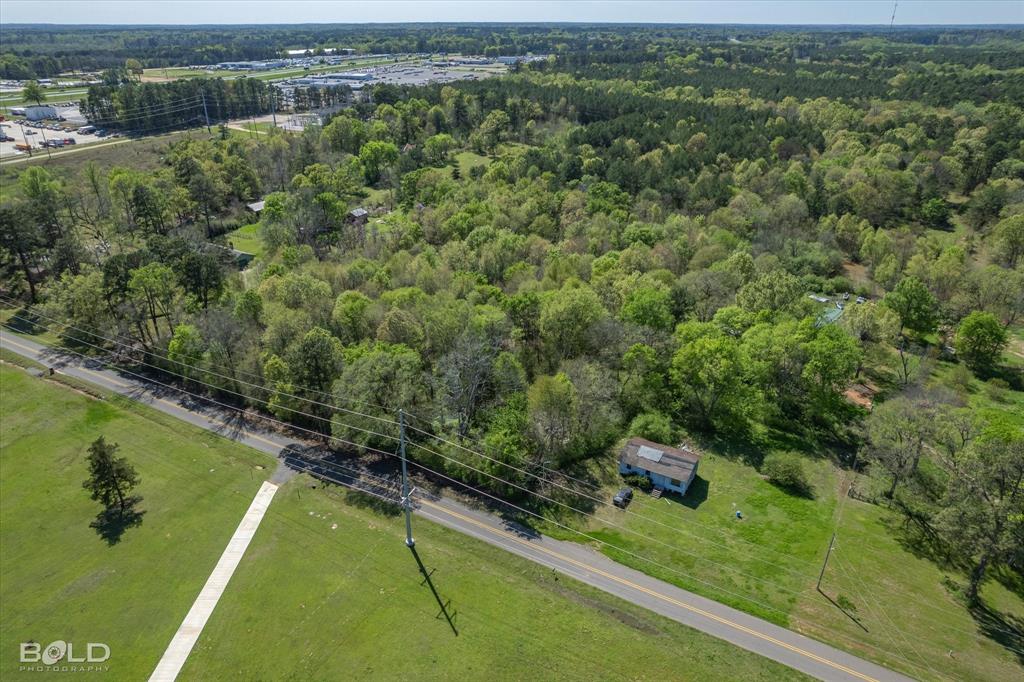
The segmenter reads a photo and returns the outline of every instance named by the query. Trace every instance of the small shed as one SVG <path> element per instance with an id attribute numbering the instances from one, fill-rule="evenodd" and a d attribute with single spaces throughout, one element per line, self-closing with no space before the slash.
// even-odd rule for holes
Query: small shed
<path id="1" fill-rule="evenodd" d="M 684 444 L 677 447 L 668 446 L 637 437 L 629 439 L 621 452 L 619 468 L 621 474 L 634 474 L 645 476 L 657 487 L 684 495 L 696 476 L 701 455 L 688 445 Z"/>
<path id="2" fill-rule="evenodd" d="M 348 222 L 357 225 L 365 225 L 368 220 L 369 213 L 365 208 L 360 207 L 350 210 L 347 217 Z"/>

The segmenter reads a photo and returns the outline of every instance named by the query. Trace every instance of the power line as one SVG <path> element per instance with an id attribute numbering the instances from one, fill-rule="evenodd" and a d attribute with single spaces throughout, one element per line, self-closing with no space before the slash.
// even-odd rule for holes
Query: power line
<path id="1" fill-rule="evenodd" d="M 733 566 L 719 562 L 692 551 L 662 541 L 635 530 L 604 519 L 606 524 L 672 550 L 757 581 L 797 596 L 807 592 L 793 590 L 768 579 L 752 575 Z M 411 441 L 411 447 L 417 447 L 445 460 L 469 469 L 503 484 L 515 488 L 545 501 L 586 517 L 597 519 L 594 514 L 534 491 L 468 464 Z M 246 397 L 241 394 L 230 390 L 221 388 L 183 374 L 176 373 L 149 363 L 141 362 L 144 366 L 176 376 L 187 381 L 192 381 L 207 387 L 225 391 L 240 397 Z M 280 404 L 277 409 L 285 409 L 295 414 L 331 424 L 331 419 L 308 413 Z M 361 432 L 395 441 L 400 440 L 393 436 L 378 433 L 340 422 L 342 426 L 349 427 Z M 249 398 L 269 407 L 271 401 Z M 176 364 L 198 370 L 195 366 L 170 360 Z M 99 350 L 103 348 L 78 339 L 84 343 Z M 497 462 L 484 455 L 479 456 Z M 322 437 L 331 438 L 324 433 Z M 93 335 L 103 339 L 102 335 Z M 342 441 L 354 445 L 359 445 L 346 441 Z"/>
<path id="2" fill-rule="evenodd" d="M 138 350 L 147 355 L 203 373 L 207 373 L 225 380 L 252 387 L 270 394 L 276 394 L 318 406 L 396 426 L 400 426 L 394 420 L 367 414 L 314 400 L 258 384 L 242 381 L 232 376 L 225 375 L 178 361 L 167 356 L 144 349 L 138 349 L 128 344 L 132 350 Z M 609 508 L 615 508 L 607 500 L 576 490 L 523 469 L 468 448 L 410 425 L 409 429 L 459 448 L 468 453 L 534 478 L 539 482 L 551 485 Z M 732 548 L 673 525 L 668 524 L 626 508 L 625 513 L 708 543 L 728 551 Z M 800 561 L 804 561 L 794 556 L 727 535 L 720 529 L 697 523 L 701 527 L 714 531 L 729 540 L 734 540 Z M 809 578 L 811 574 L 758 557 L 750 557 L 756 561 L 789 572 L 801 578 Z M 395 436 L 348 424 L 344 424 L 349 428 L 373 436 L 398 441 Z M 192 379 L 210 388 L 227 392 L 246 399 L 267 403 L 227 388 Z M 73 325 L 64 326 L 122 346 L 127 345 L 110 338 Z M 286 405 L 280 405 L 278 409 L 285 409 L 299 415 L 310 416 L 300 410 L 296 410 Z M 413 445 L 441 457 L 447 457 L 414 442 Z M 148 365 L 154 369 L 166 371 L 163 367 Z M 59 324 L 59 320 L 41 315 Z M 587 513 L 575 509 L 579 513 Z"/>
<path id="3" fill-rule="evenodd" d="M 663 541 L 609 520 L 600 520 L 606 524 L 677 552 L 691 556 L 699 560 L 759 581 L 795 595 L 803 594 L 803 591 L 795 591 L 770 580 L 749 574 L 733 566 L 719 562 L 697 553 Z M 415 442 L 409 442 L 412 446 L 502 483 L 583 516 L 599 520 L 594 514 L 502 478 Z M 171 372 L 165 368 L 142 361 L 140 364 L 216 390 L 220 390 L 244 398 L 248 396 L 223 387 L 219 387 L 183 374 Z M 276 409 L 283 409 L 295 414 L 331 424 L 332 420 L 284 405 L 278 405 Z M 339 424 L 363 433 L 398 442 L 399 438 L 352 425 L 338 420 Z M 494 463 L 501 464 L 524 474 L 533 475 L 526 471 L 479 453 L 472 453 Z M 749 557 L 756 561 L 760 561 L 784 570 L 792 571 L 801 578 L 810 577 L 793 570 L 757 557 Z M 151 355 L 165 359 L 174 364 L 201 372 L 200 368 L 159 355 L 150 353 Z M 86 331 L 69 324 L 70 328 L 89 333 L 93 336 L 110 342 L 119 343 L 104 336 Z M 249 396 L 248 398 L 269 407 L 271 403 L 267 400 L 263 400 Z M 680 529 L 648 519 L 676 532 L 685 532 Z M 597 498 L 589 497 L 590 499 L 607 506 L 613 506 Z M 539 481 L 545 482 L 547 480 L 534 476 Z M 100 347 L 84 342 L 98 350 Z M 728 550 L 730 548 L 718 545 Z M 291 396 L 300 400 L 297 396 Z"/>
<path id="4" fill-rule="evenodd" d="M 837 637 L 855 645 L 854 648 L 860 648 L 866 645 L 863 641 L 851 638 L 838 631 L 830 631 L 830 637 Z M 793 622 L 815 627 L 819 627 L 818 625 L 810 622 L 798 617 L 794 617 L 790 616 L 789 619 Z M 913 668 L 921 669 L 920 666 L 902 656 L 897 655 L 895 656 Z M 393 500 L 389 500 L 394 503 L 399 504 Z M 328 476 L 326 480 L 332 480 Z M 893 652 L 885 652 L 891 654 Z M 467 485 L 463 483 L 460 485 Z M 331 466 L 340 466 L 336 465 Z"/>
<path id="5" fill-rule="evenodd" d="M 870 600 L 860 592 L 855 585 L 850 585 L 850 589 L 855 593 L 855 596 L 861 600 L 869 610 L 877 609 L 882 615 L 885 622 L 881 619 L 876 617 L 884 631 L 887 629 L 885 623 L 886 621 L 892 629 L 888 633 L 888 637 L 892 637 L 892 630 L 901 638 L 911 651 L 924 665 L 929 670 L 941 679 L 948 679 L 931 667 L 927 661 L 913 645 L 908 640 L 900 628 L 895 625 L 895 624 L 882 607 Z M 893 637 L 892 643 L 896 650 L 902 654 L 906 658 L 898 644 Z M 842 566 L 840 562 L 836 561 L 836 566 L 849 578 Z M 857 577 L 858 582 L 863 586 L 863 582 Z"/>
<path id="6" fill-rule="evenodd" d="M 872 594 L 873 590 L 859 575 L 855 568 L 841 560 L 837 564 L 841 574 L 849 580 L 856 580 L 863 588 L 866 595 Z M 971 632 L 936 619 L 929 619 L 926 624 L 940 626 L 951 632 L 968 636 L 979 642 L 992 642 L 988 639 L 976 632 Z M 1024 649 L 1016 648 L 1005 643 L 999 643 L 999 645 L 1021 655 L 1024 655 Z M 993 628 L 1002 633 L 1012 636 L 1018 634 L 1011 631 Z M 886 613 L 879 604 L 877 608 L 884 614 Z M 914 647 L 910 642 L 904 639 L 908 646 Z M 896 627 L 892 620 L 886 616 L 891 624 Z M 863 596 L 864 601 L 869 601 L 868 597 Z"/>
<path id="7" fill-rule="evenodd" d="M 454 459 L 418 443 L 413 442 L 409 444 L 431 454 L 504 484 L 535 496 L 547 502 L 552 503 L 584 516 L 596 519 L 597 517 L 590 513 L 531 490 L 495 475 L 481 470 L 460 460 Z M 664 546 L 671 550 L 694 556 L 709 563 L 714 564 L 745 576 L 750 577 L 796 595 L 803 594 L 784 587 L 775 582 L 749 575 L 745 572 L 734 567 L 724 565 L 702 556 L 696 555 L 694 553 L 656 539 L 634 530 L 606 520 L 606 524 L 626 531 L 645 539 Z M 145 366 L 177 376 L 188 381 L 194 381 L 209 388 L 220 390 L 245 398 L 247 397 L 235 391 L 214 385 L 180 374 L 172 372 L 162 367 L 143 362 Z M 398 442 L 398 438 L 388 434 L 384 434 L 339 421 L 341 425 L 360 432 Z M 131 350 L 139 350 L 133 346 L 128 345 L 73 325 L 66 325 L 69 327 L 127 348 Z M 293 413 L 324 422 L 331 421 L 321 416 L 311 414 L 286 406 L 278 406 Z M 205 371 L 200 368 L 173 360 L 165 356 L 147 351 L 142 351 L 149 355 L 166 360 L 175 364 L 202 372 Z M 292 396 L 299 400 L 305 400 L 328 408 L 332 406 L 302 398 L 298 396 Z M 270 402 L 249 396 L 247 398 L 268 406 Z M 473 453 L 497 463 L 502 463 L 479 453 Z M 395 422 L 381 418 L 376 419 L 395 425 Z M 365 447 L 348 441 L 342 441 L 357 447 Z M 317 431 L 318 437 L 332 438 Z M 40 314 L 40 316 L 55 321 L 55 318 Z M 102 350 L 98 345 L 86 344 Z M 256 386 L 264 390 L 272 391 L 272 389 Z M 219 375 L 223 378 L 230 377 Z"/>
<path id="8" fill-rule="evenodd" d="M 731 591 L 639 554 L 627 550 L 556 521 L 504 500 L 464 482 L 460 481 L 416 462 L 409 462 L 414 466 L 433 476 L 437 476 L 516 510 L 557 526 L 597 543 L 677 574 L 697 581 L 715 590 L 779 613 L 788 619 L 814 626 L 814 624 L 799 618 L 793 618 L 780 609 L 747 596 Z M 244 409 L 226 404 L 172 385 L 160 382 L 101 360 L 102 364 L 147 383 L 152 383 L 244 415 L 250 415 Z M 286 423 L 264 415 L 257 413 L 258 418 L 284 427 L 322 437 L 318 432 Z M 398 457 L 392 453 L 355 443 L 333 436 L 328 439 L 390 457 Z M 76 351 L 64 349 L 84 359 L 96 359 Z M 319 463 L 329 467 L 338 465 L 325 461 Z M 863 647 L 863 642 L 856 640 L 849 640 Z M 904 658 L 899 657 L 911 666 L 918 667 Z"/>
<path id="9" fill-rule="evenodd" d="M 787 615 L 784 611 L 761 601 L 727 589 L 652 559 L 615 545 L 519 506 L 466 483 L 413 461 L 408 464 L 417 467 L 432 475 L 437 476 L 546 522 L 554 524 L 564 529 L 638 559 L 696 581 L 719 591 L 782 614 Z M 222 408 L 247 413 L 242 409 L 142 375 L 117 366 L 108 361 L 99 360 L 101 363 L 138 379 L 180 392 Z M 399 458 L 393 453 L 363 445 L 344 439 L 257 414 L 258 417 L 281 426 L 304 432 L 357 448 L 394 458 Z M 518 487 L 528 493 L 539 495 L 519 486 L 489 474 L 469 465 L 450 458 L 445 458 L 453 462 L 500 481 L 513 487 Z M 723 567 L 779 588 L 798 596 L 802 594 L 788 589 L 764 579 L 760 579 L 727 566 L 718 564 Z M 87 345 L 102 351 L 100 346 L 83 341 Z M 188 377 L 171 372 L 166 373 L 188 380 Z M 302 413 L 311 418 L 324 420 L 324 418 Z M 74 351 L 68 351 L 85 358 L 90 357 Z M 642 534 L 632 531 L 641 537 L 653 540 Z M 668 546 L 674 550 L 679 551 L 677 547 Z"/>
<path id="10" fill-rule="evenodd" d="M 322 542 L 325 537 L 300 519 L 294 519 L 272 506 L 266 513 L 272 515 L 280 521 L 313 537 L 320 542 L 316 547 L 336 565 L 351 570 L 353 564 L 339 562 L 335 553 L 337 549 L 345 552 L 345 546 L 324 551 Z M 374 495 L 366 491 L 324 472 L 319 472 L 310 467 L 300 467 L 296 462 L 290 466 L 301 473 L 307 473 L 349 489 L 356 493 L 369 495 L 385 502 L 398 503 L 395 499 Z M 512 626 L 502 618 L 495 617 L 479 619 L 460 611 L 460 619 L 468 619 L 494 627 L 501 627 L 527 637 L 533 638 L 535 632 Z M 203 477 L 197 475 L 165 458 L 156 458 L 157 461 L 176 471 L 187 473 L 193 480 L 206 481 Z M 363 554 L 360 559 L 360 562 L 371 556 L 373 552 L 387 537 L 382 537 L 371 550 Z M 432 613 L 417 606 L 413 606 L 420 613 L 433 619 Z M 572 660 L 582 663 L 590 661 L 577 654 L 571 656 Z M 303 543 L 299 543 L 303 550 L 309 551 L 313 545 Z M 372 585 L 382 591 L 392 585 Z M 403 601 L 407 604 L 414 604 L 413 598 L 405 597 Z M 380 569 L 371 569 L 372 574 L 381 575 Z M 416 578 L 403 578 L 410 582 L 415 582 Z M 559 649 L 560 655 L 565 653 L 563 649 Z M 211 487 L 211 492 L 218 490 Z M 294 536 L 289 539 L 294 543 Z M 290 632 L 294 632 L 296 625 Z"/>
<path id="11" fill-rule="evenodd" d="M 729 539 L 753 546 L 763 550 L 767 550 L 783 557 L 787 557 L 802 562 L 806 562 L 806 559 L 801 559 L 793 555 L 747 541 L 741 538 L 726 535 L 721 529 L 711 527 L 706 524 L 695 522 L 694 524 L 714 531 Z M 410 426 L 409 428 L 438 441 L 460 449 L 469 453 L 484 457 L 478 451 L 465 447 L 460 444 L 428 432 L 422 429 Z M 603 498 L 598 498 L 588 494 L 568 488 L 557 483 L 551 480 L 552 485 L 559 487 L 608 507 L 614 507 Z M 638 517 L 668 528 L 676 528 L 657 520 L 634 511 L 627 508 L 623 511 L 628 514 Z M 597 491 L 601 491 L 601 487 L 597 485 L 584 480 L 565 475 L 566 478 L 583 484 Z M 783 569 L 796 573 L 802 577 L 811 577 L 810 575 L 795 571 L 791 568 L 765 561 L 767 563 Z M 731 551 L 732 549 L 707 540 L 701 536 L 690 534 L 702 540 Z M 540 465 L 545 470 L 550 472 L 554 475 L 564 475 L 560 472 Z M 517 455 L 517 459 L 528 464 L 533 464 L 527 461 L 525 457 Z M 529 475 L 534 475 L 527 472 L 523 472 Z M 510 465 L 500 462 L 508 467 Z M 684 529 L 676 529 L 681 531 Z M 655 509 L 656 512 L 660 511 Z"/>
<path id="12" fill-rule="evenodd" d="M 857 474 L 855 468 L 851 472 L 852 479 L 840 501 L 837 513 L 834 532 L 838 539 L 839 526 L 849 494 L 856 480 Z M 946 628 L 953 631 L 973 637 L 979 641 L 987 641 L 976 633 L 959 628 L 940 621 L 934 621 Z M 930 608 L 938 612 L 946 612 L 940 607 L 934 606 L 926 602 L 921 602 L 908 593 L 902 590 L 889 590 L 893 593 L 910 596 L 920 605 Z M 1018 634 L 1001 628 L 992 628 L 996 631 L 1013 636 Z M 840 549 L 845 546 L 840 542 L 836 548 L 834 556 L 840 554 Z M 885 558 L 882 554 L 868 549 L 869 554 Z M 866 548 L 858 545 L 857 552 L 864 552 Z M 1011 647 L 1006 647 L 1019 653 L 1024 654 L 1024 650 L 1018 650 Z M 843 575 L 847 575 L 844 570 Z"/>
<path id="13" fill-rule="evenodd" d="M 200 103 L 200 99 L 196 97 L 175 101 L 170 101 L 145 107 L 138 107 L 131 110 L 131 116 L 119 116 L 114 112 L 114 118 L 92 118 L 86 117 L 92 125 L 100 125 L 112 123 L 120 123 L 144 119 L 193 108 Z M 106 112 L 106 107 L 96 106 L 97 111 Z"/>
<path id="14" fill-rule="evenodd" d="M 627 554 L 707 584 L 713 588 L 780 612 L 784 612 L 761 602 L 730 591 L 630 551 L 599 539 L 502 499 L 462 481 L 453 478 L 416 462 L 408 463 L 427 472 L 445 479 L 521 511 Z M 674 551 L 679 551 L 685 554 L 694 554 L 682 549 L 633 530 L 599 519 L 592 513 L 580 510 L 473 466 L 415 442 L 410 442 L 410 445 L 508 486 L 515 488 L 546 501 L 628 532 L 655 543 L 663 545 Z M 369 446 L 357 443 L 335 436 L 274 419 L 257 413 L 258 417 L 288 428 L 312 434 L 321 439 L 333 440 L 350 446 L 397 459 L 398 455 Z M 169 388 L 183 392 L 224 408 L 238 411 L 247 414 L 244 410 L 152 379 L 121 368 L 117 369 L 130 375 Z M 242 394 L 210 384 L 195 379 L 146 362 L 140 364 L 188 381 L 193 381 L 202 385 L 243 397 L 247 397 Z M 804 594 L 784 587 L 775 582 L 753 576 L 733 567 L 720 564 L 704 557 L 698 557 L 706 561 L 798 596 Z M 358 427 L 338 420 L 340 425 L 365 433 L 398 442 L 398 438 Z M 70 328 L 77 329 L 97 338 L 106 340 L 131 350 L 139 350 L 134 347 L 72 325 L 65 325 Z M 284 406 L 279 406 L 293 413 L 324 422 L 330 422 L 330 419 Z M 173 363 L 203 372 L 201 368 L 171 360 L 157 354 L 148 354 L 166 359 Z M 78 339 L 82 343 L 98 350 L 105 350 L 100 346 Z M 941 610 L 917 599 L 912 596 L 914 600 L 924 606 Z M 269 401 L 248 397 L 258 402 L 269 406 Z M 15 314 L 14 318 L 31 323 L 32 321 Z M 42 314 L 37 314 L 41 317 L 56 321 L 55 318 Z M 12 301 L 0 295 L 0 299 L 10 304 Z M 66 349 L 71 352 L 82 357 L 89 357 L 80 353 Z M 117 367 L 111 363 L 106 361 L 107 366 Z M 999 630 L 1008 634 L 1016 634 L 1005 630 Z M 900 590 L 895 590 L 901 594 L 909 594 Z"/>

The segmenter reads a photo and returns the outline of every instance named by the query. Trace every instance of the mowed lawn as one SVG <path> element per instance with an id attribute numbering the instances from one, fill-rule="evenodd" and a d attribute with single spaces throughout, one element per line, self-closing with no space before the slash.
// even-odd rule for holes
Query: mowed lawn
<path id="1" fill-rule="evenodd" d="M 225 237 L 228 243 L 234 248 L 243 252 L 252 254 L 257 257 L 262 256 L 264 247 L 262 240 L 259 235 L 259 223 L 252 223 L 243 226 L 227 234 Z"/>
<path id="2" fill-rule="evenodd" d="M 805 679 L 794 671 L 604 594 L 487 545 L 423 521 L 415 522 L 418 547 L 442 594 L 453 601 L 459 637 L 437 615 L 437 607 L 403 541 L 402 517 L 367 506 L 363 499 L 299 476 L 280 491 L 184 670 L 181 679 L 481 679 L 521 679 L 537 675 L 562 679 Z M 102 642 L 111 646 L 110 679 L 143 679 L 150 674 L 205 581 L 272 462 L 268 457 L 123 399 L 101 400 L 6 364 L 0 367 L 0 493 L 0 609 L 0 679 L 18 679 L 18 642 Z M 118 443 L 141 475 L 143 525 L 126 530 L 118 543 L 110 546 L 89 527 L 99 508 L 81 487 L 88 443 L 101 434 Z"/>
<path id="3" fill-rule="evenodd" d="M 374 509 L 343 489 L 323 486 L 301 475 L 282 488 L 182 673 L 185 679 L 299 679 L 520 680 L 805 679 L 796 672 L 590 588 L 493 547 L 421 520 L 413 520 L 417 548 L 443 598 L 451 600 L 459 633 L 456 638 L 444 619 L 437 619 L 438 607 L 405 543 L 402 516 Z"/>
<path id="4" fill-rule="evenodd" d="M 855 622 L 829 601 L 815 593 L 802 600 L 794 611 L 794 628 L 921 679 L 989 680 L 993 682 L 1024 679 L 1024 654 L 1016 655 L 1008 646 L 1024 651 L 1024 600 L 994 578 L 985 583 L 981 594 L 990 614 L 977 619 L 972 616 L 957 593 L 947 585 L 965 585 L 965 577 L 908 550 L 909 535 L 903 532 L 903 520 L 884 508 L 850 499 L 846 504 L 822 588 L 829 597 L 847 607 L 852 603 Z"/>
<path id="5" fill-rule="evenodd" d="M 152 671 L 231 536 L 274 460 L 264 455 L 125 400 L 101 400 L 33 376 L 20 368 L 0 365 L 0 679 L 18 679 L 18 643 L 32 640 L 44 644 L 59 639 L 75 643 L 103 642 L 111 648 L 109 679 L 145 679 Z M 87 447 L 99 434 L 116 443 L 141 476 L 139 509 L 144 512 L 141 526 L 126 529 L 119 542 L 111 546 L 89 526 L 101 508 L 81 486 L 87 474 Z"/>
<path id="6" fill-rule="evenodd" d="M 847 498 L 841 514 L 837 504 L 847 484 L 843 474 L 826 461 L 804 460 L 815 492 L 812 499 L 791 495 L 766 482 L 753 467 L 710 451 L 700 463 L 699 477 L 685 499 L 667 495 L 659 500 L 639 492 L 627 511 L 598 505 L 595 518 L 582 530 L 625 551 L 602 547 L 611 558 L 670 582 L 770 620 L 920 679 L 946 678 L 999 681 L 1024 677 L 1024 651 L 1024 591 L 1011 580 L 989 580 L 981 592 L 989 613 L 973 616 L 954 589 L 966 583 L 964 575 L 933 561 L 915 549 L 901 517 L 886 508 Z M 975 378 L 968 403 L 981 414 L 1019 420 L 1024 413 L 1021 393 L 1003 391 L 994 402 L 987 387 Z M 836 547 L 824 576 L 823 591 L 833 600 L 854 607 L 849 616 L 814 588 L 834 528 L 837 532 Z M 560 537 L 584 541 L 580 536 L 561 530 Z M 941 381 L 949 370 L 943 363 L 936 373 Z M 611 500 L 615 486 L 603 491 L 604 499 Z"/>
<path id="7" fill-rule="evenodd" d="M 626 511 L 607 505 L 598 505 L 594 520 L 583 529 L 587 534 L 626 552 L 604 545 L 601 550 L 616 560 L 665 580 L 782 625 L 789 625 L 789 614 L 801 595 L 813 589 L 819 563 L 829 538 L 836 501 L 837 480 L 832 466 L 828 462 L 807 463 L 814 491 L 814 499 L 790 495 L 765 481 L 752 467 L 706 451 L 698 469 L 699 475 L 684 498 L 669 494 L 657 499 L 639 491 Z M 610 487 L 601 494 L 605 501 L 610 501 L 615 489 Z M 568 539 L 586 540 L 566 532 L 558 534 Z"/>

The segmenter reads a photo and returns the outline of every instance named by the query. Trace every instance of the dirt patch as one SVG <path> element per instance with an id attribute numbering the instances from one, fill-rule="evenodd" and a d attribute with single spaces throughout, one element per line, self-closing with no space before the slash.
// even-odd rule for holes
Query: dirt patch
<path id="1" fill-rule="evenodd" d="M 853 261 L 844 261 L 842 265 L 843 275 L 856 285 L 863 285 L 872 283 L 871 282 L 866 265 L 851 262 Z"/>
<path id="2" fill-rule="evenodd" d="M 862 383 L 853 384 L 844 391 L 844 395 L 850 402 L 868 410 L 872 410 L 875 395 L 879 392 L 879 388 L 869 380 L 867 380 Z"/>

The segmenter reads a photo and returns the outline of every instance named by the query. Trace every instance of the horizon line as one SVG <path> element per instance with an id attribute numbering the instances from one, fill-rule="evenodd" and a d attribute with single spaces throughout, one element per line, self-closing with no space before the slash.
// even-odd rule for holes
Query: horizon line
<path id="1" fill-rule="evenodd" d="M 631 22 L 595 20 L 591 21 L 483 21 L 462 20 L 458 21 L 420 21 L 398 22 L 381 21 L 319 22 L 232 22 L 208 23 L 87 23 L 15 22 L 0 23 L 0 33 L 6 28 L 37 27 L 115 28 L 168 27 L 231 27 L 254 26 L 270 27 L 307 26 L 455 26 L 460 25 L 503 26 L 541 26 L 550 25 L 573 26 L 637 26 L 722 27 L 736 26 L 745 27 L 784 27 L 877 28 L 1024 28 L 1024 22 L 1017 22 L 910 24 L 864 23 L 793 23 L 735 22 L 687 22 L 657 21 Z"/>

